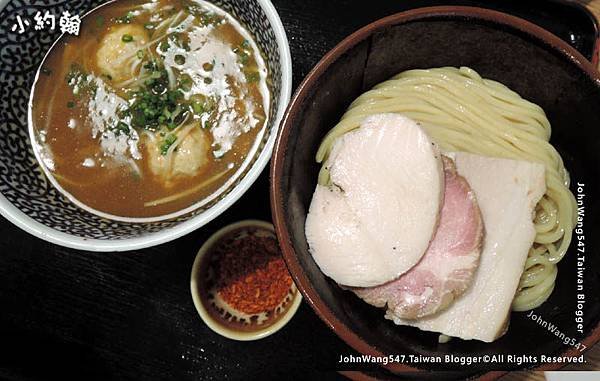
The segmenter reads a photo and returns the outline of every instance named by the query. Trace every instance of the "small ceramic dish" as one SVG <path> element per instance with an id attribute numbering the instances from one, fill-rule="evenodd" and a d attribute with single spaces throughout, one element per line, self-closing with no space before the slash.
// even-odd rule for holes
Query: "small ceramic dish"
<path id="1" fill-rule="evenodd" d="M 275 333 L 287 324 L 295 314 L 302 300 L 302 296 L 284 268 L 286 274 L 291 284 L 275 302 L 282 300 L 273 308 L 263 312 L 240 311 L 227 302 L 227 296 L 222 297 L 222 292 L 217 291 L 218 263 L 226 255 L 233 257 L 243 256 L 245 248 L 233 250 L 229 255 L 217 249 L 229 246 L 233 248 L 236 242 L 245 239 L 260 239 L 269 238 L 274 240 L 278 256 L 280 254 L 273 225 L 266 222 L 254 220 L 248 220 L 229 225 L 216 232 L 204 243 L 198 252 L 192 267 L 191 278 L 191 292 L 194 304 L 202 320 L 215 332 L 230 339 L 242 341 L 248 341 L 260 339 Z M 250 305 L 252 301 L 243 299 L 243 293 L 235 286 L 231 286 L 230 291 L 236 292 L 228 298 L 237 297 L 240 304 Z M 230 274 L 235 274 L 234 280 L 246 276 L 245 281 L 249 280 L 246 274 L 235 273 L 229 266 L 226 271 Z M 264 288 L 256 289 L 257 297 Z M 274 264 L 266 261 L 270 270 Z M 279 266 L 285 266 L 282 258 Z M 274 281 L 267 287 L 272 287 Z"/>

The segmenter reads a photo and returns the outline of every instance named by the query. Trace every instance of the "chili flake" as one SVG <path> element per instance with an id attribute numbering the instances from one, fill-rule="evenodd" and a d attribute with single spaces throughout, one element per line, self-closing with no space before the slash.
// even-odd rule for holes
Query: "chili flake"
<path id="1" fill-rule="evenodd" d="M 277 242 L 274 237 L 251 234 L 245 237 L 234 239 L 216 249 L 214 253 L 219 259 L 218 263 L 215 267 L 216 273 L 216 291 L 225 302 L 238 311 L 251 315 L 274 310 L 284 300 L 292 285 L 292 280 L 283 259 L 280 254 Z"/>

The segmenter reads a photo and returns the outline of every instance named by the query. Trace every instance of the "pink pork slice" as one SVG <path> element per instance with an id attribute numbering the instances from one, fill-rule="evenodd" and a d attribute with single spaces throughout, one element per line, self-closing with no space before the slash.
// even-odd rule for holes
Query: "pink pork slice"
<path id="1" fill-rule="evenodd" d="M 406 319 L 417 319 L 444 310 L 470 286 L 479 263 L 484 233 L 482 218 L 474 193 L 465 179 L 457 174 L 454 162 L 447 157 L 443 157 L 445 181 L 444 200 L 440 216 L 439 225 L 426 252 L 418 264 L 395 280 L 379 286 L 364 288 L 349 288 L 366 302 L 377 307 L 385 307 L 396 316 Z"/>

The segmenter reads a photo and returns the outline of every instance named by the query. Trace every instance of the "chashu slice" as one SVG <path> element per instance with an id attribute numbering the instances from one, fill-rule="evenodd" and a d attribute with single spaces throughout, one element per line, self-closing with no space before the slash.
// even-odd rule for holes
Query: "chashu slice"
<path id="1" fill-rule="evenodd" d="M 455 165 L 451 158 L 443 157 L 445 176 L 444 203 L 442 207 L 439 225 L 433 239 L 421 261 L 415 266 L 397 279 L 380 286 L 368 288 L 353 288 L 353 292 L 366 302 L 377 307 L 386 307 L 395 316 L 407 319 L 416 319 L 433 314 L 446 308 L 470 286 L 479 262 L 482 245 L 484 229 L 480 211 L 474 193 L 465 179 L 457 174 Z"/>
<path id="2" fill-rule="evenodd" d="M 425 252 L 437 227 L 444 187 L 442 163 L 439 151 L 416 122 L 397 114 L 378 114 L 366 118 L 359 128 L 338 138 L 325 165 L 330 170 L 331 186 L 317 185 L 307 217 L 305 230 L 310 252 L 323 273 L 341 285 L 355 287 L 368 287 L 382 284 L 396 278 L 407 271 L 419 261 Z"/>
<path id="3" fill-rule="evenodd" d="M 532 245 L 536 234 L 533 222 L 533 214 L 536 205 L 546 191 L 544 166 L 538 163 L 487 157 L 466 153 L 457 153 L 453 155 L 459 175 L 465 177 L 474 191 L 480 207 L 486 231 L 486 235 L 479 266 L 472 286 L 446 310 L 438 314 L 417 320 L 403 319 L 389 312 L 386 316 L 397 324 L 414 326 L 426 331 L 438 332 L 449 336 L 490 342 L 495 340 L 507 331 L 511 304 L 518 286 L 529 250 Z"/>

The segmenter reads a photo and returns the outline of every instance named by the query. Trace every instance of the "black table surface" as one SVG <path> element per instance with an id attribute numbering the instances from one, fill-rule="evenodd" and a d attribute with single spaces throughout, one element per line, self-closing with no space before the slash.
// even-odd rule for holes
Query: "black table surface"
<path id="1" fill-rule="evenodd" d="M 0 217 L 0 378 L 17 380 L 73 379 L 87 380 L 132 379 L 136 380 L 163 379 L 185 380 L 190 379 L 341 379 L 335 371 L 340 354 L 357 354 L 331 331 L 304 302 L 291 322 L 275 335 L 256 342 L 238 342 L 226 339 L 211 331 L 198 316 L 189 292 L 190 271 L 197 250 L 209 235 L 229 223 L 248 218 L 270 220 L 267 169 L 257 182 L 233 207 L 208 225 L 176 241 L 149 249 L 123 253 L 97 253 L 72 250 L 50 244 L 27 234 Z M 279 11 L 290 40 L 294 69 L 294 88 L 321 57 L 339 41 L 355 30 L 378 18 L 420 5 L 451 4 L 477 5 L 476 1 L 456 1 L 328 0 L 275 0 L 275 6 Z M 535 12 L 513 2 L 491 5 L 531 19 L 567 40 L 589 57 L 592 53 L 595 35 L 594 24 L 583 12 L 545 0 Z"/>

